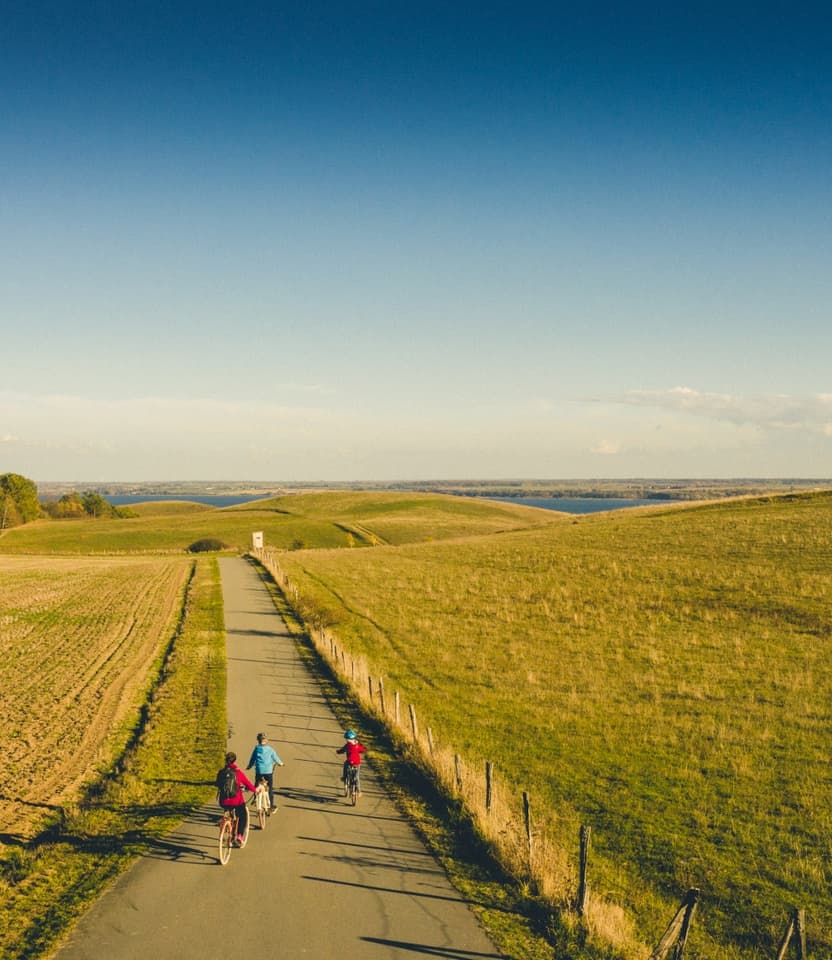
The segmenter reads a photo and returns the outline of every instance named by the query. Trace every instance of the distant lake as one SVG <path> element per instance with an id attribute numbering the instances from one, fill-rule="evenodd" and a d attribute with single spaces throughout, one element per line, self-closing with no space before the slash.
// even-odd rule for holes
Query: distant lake
<path id="1" fill-rule="evenodd" d="M 551 497 L 541 498 L 519 497 L 491 497 L 482 499 L 490 499 L 508 503 L 514 503 L 575 514 L 585 514 L 641 506 L 654 506 L 671 502 L 667 500 L 647 499 L 598 498 L 557 498 Z"/>
<path id="2" fill-rule="evenodd" d="M 226 507 L 268 498 L 268 494 L 242 496 L 238 495 L 207 495 L 175 493 L 161 495 L 138 494 L 132 495 L 103 495 L 108 502 L 115 506 L 119 506 L 146 502 L 179 501 L 193 502 L 218 507 Z"/>

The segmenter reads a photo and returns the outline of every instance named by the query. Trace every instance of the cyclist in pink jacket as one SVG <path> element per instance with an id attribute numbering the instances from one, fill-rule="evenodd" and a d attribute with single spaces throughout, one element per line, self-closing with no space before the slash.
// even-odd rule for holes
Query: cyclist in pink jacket
<path id="1" fill-rule="evenodd" d="M 225 767 L 220 770 L 217 776 L 218 800 L 222 808 L 231 808 L 238 816 L 238 833 L 236 840 L 238 844 L 242 842 L 248 823 L 248 810 L 243 788 L 253 793 L 256 789 L 243 770 L 236 765 L 236 753 L 229 751 L 225 756 Z M 226 783 L 227 778 L 230 788 Z"/>

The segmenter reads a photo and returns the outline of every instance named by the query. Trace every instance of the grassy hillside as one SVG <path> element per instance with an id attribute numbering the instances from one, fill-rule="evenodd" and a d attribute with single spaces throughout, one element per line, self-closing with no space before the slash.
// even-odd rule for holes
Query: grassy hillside
<path id="1" fill-rule="evenodd" d="M 191 501 L 171 500 L 163 501 L 150 501 L 126 505 L 124 509 L 131 513 L 141 517 L 165 517 L 209 512 L 216 509 L 209 505 Z"/>
<path id="2" fill-rule="evenodd" d="M 259 507 L 268 503 L 292 516 L 309 520 L 334 522 L 345 530 L 351 530 L 362 543 L 400 544 L 502 532 L 552 523 L 564 518 L 565 514 L 518 505 L 431 494 L 380 492 L 357 492 L 297 494 L 260 502 Z M 232 509 L 242 513 L 251 505 L 241 505 Z"/>
<path id="3" fill-rule="evenodd" d="M 498 532 L 554 522 L 563 515 L 527 507 L 428 495 L 402 495 L 379 493 L 294 495 L 221 509 L 176 501 L 141 504 L 130 507 L 138 516 L 120 519 L 41 520 L 5 531 L 0 536 L 0 554 L 70 554 L 171 553 L 185 551 L 189 544 L 203 538 L 217 538 L 234 550 L 243 551 L 250 547 L 252 531 L 263 531 L 266 544 L 279 549 L 356 547 L 385 542 L 401 543 Z"/>
<path id="4" fill-rule="evenodd" d="M 829 611 L 832 561 L 832 495 L 816 494 L 675 509 L 636 511 L 570 519 L 501 536 L 355 551 L 302 551 L 281 556 L 282 566 L 354 651 L 367 655 L 392 685 L 418 706 L 423 722 L 474 761 L 493 760 L 501 778 L 531 792 L 565 845 L 574 846 L 579 822 L 593 826 L 593 889 L 626 906 L 645 941 L 656 943 L 678 898 L 690 886 L 701 886 L 704 898 L 692 945 L 700 956 L 772 956 L 792 905 L 806 908 L 812 955 L 832 956 L 832 898 L 828 876 L 832 839 L 832 788 L 829 774 L 828 727 L 832 688 L 832 616 Z"/>

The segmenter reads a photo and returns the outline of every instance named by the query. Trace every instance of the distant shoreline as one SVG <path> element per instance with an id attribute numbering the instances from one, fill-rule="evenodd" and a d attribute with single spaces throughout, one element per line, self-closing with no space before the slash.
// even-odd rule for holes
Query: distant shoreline
<path id="1" fill-rule="evenodd" d="M 364 491 L 434 493 L 517 501 L 559 499 L 642 500 L 650 502 L 708 500 L 740 496 L 781 494 L 832 488 L 832 479 L 815 478 L 659 479 L 642 478 L 622 479 L 533 479 L 496 480 L 368 481 L 304 481 L 294 482 L 238 481 L 211 482 L 206 481 L 112 482 L 42 481 L 37 483 L 39 499 L 56 500 L 65 494 L 89 491 L 100 494 L 114 504 L 117 498 L 129 497 L 134 499 L 119 501 L 125 503 L 164 499 L 184 499 L 234 497 L 240 502 L 312 491 Z"/>

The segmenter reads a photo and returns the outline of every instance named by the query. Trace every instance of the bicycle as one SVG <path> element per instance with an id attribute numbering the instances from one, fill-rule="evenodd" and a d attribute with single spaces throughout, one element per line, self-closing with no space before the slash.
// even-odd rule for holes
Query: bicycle
<path id="1" fill-rule="evenodd" d="M 267 818 L 270 814 L 270 805 L 268 789 L 268 782 L 264 779 L 260 779 L 257 783 L 254 801 L 259 826 L 261 830 L 265 830 Z"/>
<path id="2" fill-rule="evenodd" d="M 219 860 L 221 865 L 226 865 L 229 861 L 232 849 L 235 845 L 238 826 L 238 816 L 234 808 L 228 807 L 224 811 L 219 823 L 219 833 L 218 840 Z M 247 826 L 238 847 L 242 848 L 247 844 L 250 821 L 247 820 Z"/>
<path id="3" fill-rule="evenodd" d="M 349 797 L 352 805 L 355 806 L 360 795 L 359 784 L 359 766 L 350 764 L 347 768 L 344 786 L 344 796 Z"/>

